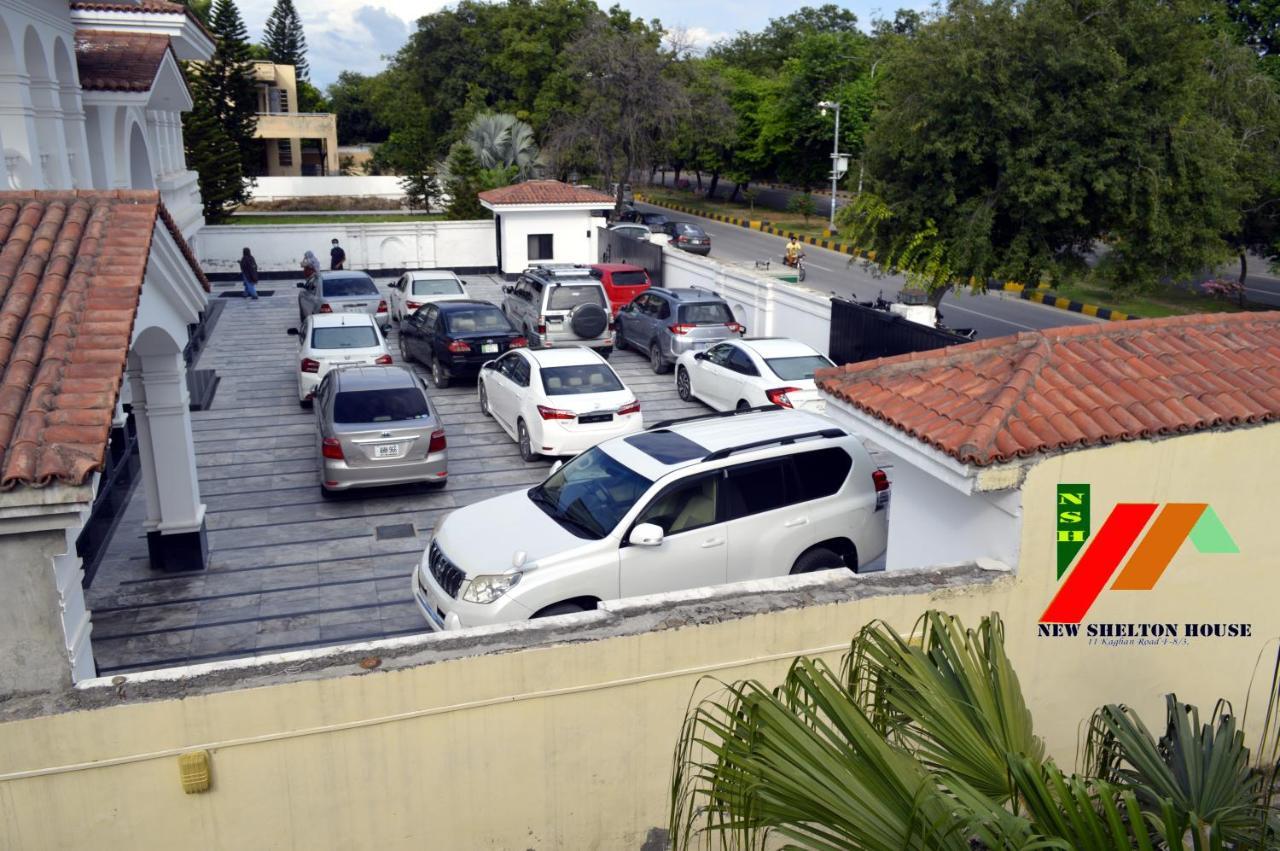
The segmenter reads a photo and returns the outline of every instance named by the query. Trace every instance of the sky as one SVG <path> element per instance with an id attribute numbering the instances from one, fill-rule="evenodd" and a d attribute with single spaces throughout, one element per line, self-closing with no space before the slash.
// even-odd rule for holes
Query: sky
<path id="1" fill-rule="evenodd" d="M 376 0 L 295 0 L 308 42 L 312 82 L 323 88 L 334 81 L 343 69 L 373 74 L 385 67 L 387 57 L 403 45 L 418 18 L 451 4 L 445 0 L 396 0 L 387 4 Z M 759 30 L 772 18 L 783 16 L 805 5 L 820 5 L 824 0 L 772 0 L 620 0 L 623 7 L 643 19 L 659 18 L 667 28 L 681 27 L 702 47 L 742 30 Z M 890 17 L 898 7 L 926 8 L 927 0 L 847 0 L 838 4 L 853 11 L 865 27 L 876 17 Z M 273 4 L 272 0 L 242 0 L 238 3 L 252 39 L 260 42 L 263 26 Z M 597 0 L 605 8 L 615 0 Z"/>

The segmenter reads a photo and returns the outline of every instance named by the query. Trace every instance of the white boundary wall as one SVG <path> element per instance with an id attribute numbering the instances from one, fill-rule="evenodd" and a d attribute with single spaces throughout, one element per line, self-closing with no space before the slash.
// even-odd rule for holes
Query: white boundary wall
<path id="1" fill-rule="evenodd" d="M 357 270 L 432 268 L 492 268 L 497 264 L 494 224 L 491 220 L 473 221 L 371 223 L 347 222 L 329 224 L 240 226 L 236 225 L 207 226 L 200 231 L 196 244 L 201 266 L 208 273 L 238 273 L 238 263 L 244 247 L 250 247 L 262 272 L 300 272 L 302 257 L 307 250 L 312 250 L 327 269 L 331 238 L 338 238 L 347 255 L 346 268 Z"/>
<path id="2" fill-rule="evenodd" d="M 730 304 L 737 320 L 746 326 L 748 336 L 773 336 L 788 337 L 807 343 L 824 354 L 828 353 L 831 317 L 831 304 L 828 296 L 805 287 L 778 281 L 743 268 L 724 264 L 669 248 L 664 248 L 663 283 L 668 289 L 695 286 L 715 291 Z"/>
<path id="3" fill-rule="evenodd" d="M 396 176 L 353 176 L 332 175 L 328 176 L 259 176 L 251 192 L 252 201 L 264 201 L 321 196 L 353 196 L 398 199 L 405 195 L 400 183 L 403 178 Z"/>

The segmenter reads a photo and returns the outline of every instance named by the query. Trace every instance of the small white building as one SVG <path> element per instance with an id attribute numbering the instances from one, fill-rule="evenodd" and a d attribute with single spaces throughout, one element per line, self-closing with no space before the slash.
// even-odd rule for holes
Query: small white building
<path id="1" fill-rule="evenodd" d="M 614 199 L 598 191 L 574 187 L 556 180 L 533 180 L 483 192 L 479 196 L 482 206 L 494 212 L 499 272 L 515 276 L 533 263 L 593 263 L 597 261 L 597 229 L 605 225 Z"/>

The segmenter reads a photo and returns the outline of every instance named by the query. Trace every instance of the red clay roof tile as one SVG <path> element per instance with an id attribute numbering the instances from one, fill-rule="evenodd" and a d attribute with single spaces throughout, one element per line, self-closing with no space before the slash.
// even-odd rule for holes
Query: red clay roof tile
<path id="1" fill-rule="evenodd" d="M 575 187 L 556 180 L 531 180 L 478 193 L 480 199 L 494 205 L 585 204 L 595 204 L 603 207 L 612 206 L 615 200 L 609 196 L 595 190 Z"/>
<path id="2" fill-rule="evenodd" d="M 823 370 L 816 375 L 821 390 L 970 465 L 983 466 L 1041 453 L 1214 428 L 1280 420 L 1280 312 L 1199 315 L 1053 329 Z"/>
<path id="3" fill-rule="evenodd" d="M 0 383 L 0 489 L 60 482 L 81 485 L 103 464 L 111 420 L 119 393 L 155 227 L 163 221 L 206 292 L 210 288 L 191 251 L 154 191 L 0 192 Z"/>
<path id="4" fill-rule="evenodd" d="M 91 90 L 147 92 L 151 89 L 165 55 L 171 51 L 169 36 L 163 34 L 98 30 L 77 30 L 75 37 L 75 50 L 81 88 Z"/>

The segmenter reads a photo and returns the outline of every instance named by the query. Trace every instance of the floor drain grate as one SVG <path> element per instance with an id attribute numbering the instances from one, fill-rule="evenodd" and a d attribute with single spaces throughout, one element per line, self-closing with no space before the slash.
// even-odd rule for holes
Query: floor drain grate
<path id="1" fill-rule="evenodd" d="M 377 540 L 383 540 L 405 538 L 414 538 L 416 535 L 413 524 L 407 523 L 403 524 L 394 524 L 379 526 L 375 529 Z"/>

